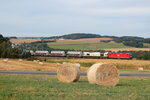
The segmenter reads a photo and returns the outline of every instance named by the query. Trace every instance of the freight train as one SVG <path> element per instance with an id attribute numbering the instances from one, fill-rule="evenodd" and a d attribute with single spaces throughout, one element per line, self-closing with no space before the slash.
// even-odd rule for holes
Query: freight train
<path id="1" fill-rule="evenodd" d="M 103 52 L 90 52 L 76 51 L 49 51 L 51 52 L 47 51 L 30 51 L 31 55 L 33 56 L 37 56 L 52 57 L 71 57 L 86 58 L 107 58 L 114 59 L 112 58 L 117 59 L 130 59 L 132 58 L 132 54 L 130 53 L 117 53 L 107 52 L 101 53 Z"/>

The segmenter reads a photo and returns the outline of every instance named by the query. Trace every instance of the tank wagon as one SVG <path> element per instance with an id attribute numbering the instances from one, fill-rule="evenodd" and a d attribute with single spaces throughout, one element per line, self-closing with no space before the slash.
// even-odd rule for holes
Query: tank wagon
<path id="1" fill-rule="evenodd" d="M 42 56 L 57 57 L 71 57 L 86 58 L 103 58 L 118 59 L 130 59 L 132 58 L 132 54 L 130 53 L 119 53 L 105 52 L 104 53 L 100 52 L 89 52 L 75 51 L 66 51 L 68 52 L 62 51 L 50 51 L 52 52 L 46 51 L 37 51 L 33 52 L 35 51 L 30 51 L 31 55 L 34 56 Z"/>
<path id="2" fill-rule="evenodd" d="M 51 56 L 56 57 L 62 57 L 66 56 L 65 51 L 51 51 L 50 54 Z"/>
<path id="3" fill-rule="evenodd" d="M 37 51 L 33 52 L 32 50 L 32 54 L 30 51 L 31 55 L 38 56 L 50 56 L 50 55 L 49 51 Z"/>
<path id="4" fill-rule="evenodd" d="M 83 52 L 79 51 L 68 51 L 66 54 L 67 57 L 82 57 L 83 56 Z"/>

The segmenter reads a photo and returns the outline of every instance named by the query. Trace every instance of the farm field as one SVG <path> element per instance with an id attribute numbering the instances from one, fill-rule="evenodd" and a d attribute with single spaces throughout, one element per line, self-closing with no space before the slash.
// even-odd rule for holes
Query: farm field
<path id="1" fill-rule="evenodd" d="M 110 40 L 110 38 L 95 38 L 97 39 L 92 38 L 90 39 L 85 39 L 69 40 L 59 40 L 55 42 L 48 43 L 49 47 L 57 49 L 63 49 L 78 50 L 99 50 L 103 49 L 118 48 L 132 48 L 127 46 L 126 46 L 121 43 L 109 42 L 110 43 L 99 42 L 102 40 Z"/>
<path id="2" fill-rule="evenodd" d="M 114 59 L 90 59 L 74 58 L 69 58 L 71 59 L 67 58 L 49 58 L 47 61 L 47 62 L 54 63 L 70 62 L 76 63 L 80 63 L 81 65 L 82 66 L 87 67 L 87 68 L 91 66 L 92 64 L 97 63 L 110 63 L 116 65 L 118 69 L 137 69 L 139 67 L 144 67 L 142 68 L 150 70 L 150 61 L 148 60 L 130 60 Z"/>
<path id="3" fill-rule="evenodd" d="M 124 77 L 120 77 L 120 81 L 118 85 L 116 86 L 110 87 L 106 87 L 97 85 L 89 84 L 86 77 L 81 77 L 79 81 L 75 83 L 63 83 L 59 82 L 55 76 L 43 75 L 6 75 L 0 74 L 0 100 L 84 100 L 101 100 L 99 99 L 106 100 L 149 100 L 150 96 L 150 87 L 149 82 L 150 84 L 150 78 L 134 77 L 130 78 Z"/>
<path id="4" fill-rule="evenodd" d="M 150 44 L 148 43 L 144 43 L 144 46 L 148 46 L 146 47 L 150 48 Z"/>
<path id="5" fill-rule="evenodd" d="M 140 72 L 136 69 L 138 69 L 138 67 L 143 67 L 144 69 L 143 73 L 144 72 L 150 72 L 150 61 L 142 60 L 128 60 L 112 59 L 90 59 L 74 58 L 48 58 L 42 65 L 37 62 L 24 60 L 21 62 L 17 60 L 19 59 L 9 59 L 8 62 L 4 62 L 3 59 L 0 59 L 0 71 L 52 71 L 56 72 L 58 67 L 57 63 L 69 62 L 76 63 L 80 63 L 81 67 L 81 71 L 84 72 L 86 72 L 90 66 L 94 64 L 95 63 L 111 63 L 117 66 L 117 67 L 120 71 L 121 72 Z"/>
<path id="6" fill-rule="evenodd" d="M 150 51 L 150 48 L 113 48 L 111 49 L 103 49 L 103 50 L 116 52 L 119 51 Z"/>
<path id="7" fill-rule="evenodd" d="M 57 67 L 56 64 L 52 63 L 43 63 L 43 65 L 40 65 L 39 62 L 36 62 L 24 60 L 21 62 L 17 59 L 9 59 L 8 62 L 4 62 L 3 59 L 0 59 L 0 70 L 3 71 L 56 71 Z"/>
<path id="8" fill-rule="evenodd" d="M 41 41 L 41 39 L 10 39 L 10 42 L 13 43 L 18 44 L 25 43 L 29 43 L 34 42 Z"/>

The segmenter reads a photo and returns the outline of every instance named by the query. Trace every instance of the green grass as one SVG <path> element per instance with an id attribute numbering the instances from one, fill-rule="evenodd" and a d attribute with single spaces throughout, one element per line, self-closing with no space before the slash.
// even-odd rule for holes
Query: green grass
<path id="1" fill-rule="evenodd" d="M 51 63 L 61 63 L 62 64 L 64 62 L 71 62 L 68 60 L 60 60 L 56 59 L 58 60 L 47 59 L 46 62 Z M 94 64 L 96 63 L 93 62 L 75 62 L 78 63 L 82 66 L 85 67 L 89 67 L 93 65 Z"/>
<path id="2" fill-rule="evenodd" d="M 47 59 L 46 62 L 53 63 L 58 63 L 69 62 L 68 60 L 57 60 Z"/>
<path id="3" fill-rule="evenodd" d="M 149 48 L 150 48 L 150 44 L 148 43 L 144 43 L 144 46 L 148 47 Z"/>
<path id="4" fill-rule="evenodd" d="M 150 70 L 139 71 L 136 69 L 119 69 L 120 72 L 132 72 L 141 73 L 146 72 L 144 73 L 149 73 L 150 71 Z"/>
<path id="5" fill-rule="evenodd" d="M 132 69 L 130 68 L 134 69 L 132 68 L 137 68 L 137 65 L 129 64 L 124 64 L 118 63 L 114 63 L 115 66 L 119 69 Z M 139 67 L 143 67 L 145 69 L 149 69 L 150 67 L 150 65 L 148 64 L 144 64 L 146 65 L 139 65 Z"/>
<path id="6" fill-rule="evenodd" d="M 121 78 L 119 83 L 117 86 L 113 87 L 107 87 L 96 85 L 88 84 L 88 83 L 87 79 L 82 77 L 77 83 L 62 83 L 57 81 L 56 77 L 54 77 L 46 75 L 19 75 L 2 75 L 1 73 L 0 78 L 0 100 L 149 100 L 150 98 L 150 87 L 149 82 L 150 84 L 150 78 Z"/>
<path id="7" fill-rule="evenodd" d="M 97 50 L 104 49 L 119 48 L 129 48 L 129 47 L 124 45 L 120 43 L 116 43 L 112 42 L 108 43 L 101 42 L 97 43 L 87 43 L 81 42 L 77 43 L 79 42 L 72 43 L 68 43 L 64 42 L 63 44 L 63 42 L 59 43 L 57 42 L 53 42 L 55 43 L 48 43 L 49 47 L 57 49 L 63 49 L 78 50 Z"/>
<path id="8" fill-rule="evenodd" d="M 81 66 L 86 67 L 90 67 L 94 64 L 96 63 L 93 62 L 78 62 L 76 63 L 80 63 Z"/>

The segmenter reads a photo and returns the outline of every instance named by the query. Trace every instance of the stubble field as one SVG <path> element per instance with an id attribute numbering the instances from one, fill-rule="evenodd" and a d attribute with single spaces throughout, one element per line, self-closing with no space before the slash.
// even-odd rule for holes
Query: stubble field
<path id="1" fill-rule="evenodd" d="M 24 60 L 20 62 L 18 59 L 9 59 L 8 62 L 4 62 L 3 59 L 0 59 L 0 70 L 3 71 L 52 71 L 56 72 L 58 66 L 56 65 L 59 63 L 67 62 L 76 63 L 80 63 L 81 67 L 81 71 L 84 72 L 86 72 L 90 66 L 94 64 L 95 63 L 110 63 L 116 65 L 119 70 L 122 71 L 133 71 L 138 72 L 138 68 L 141 67 L 145 68 L 144 69 L 144 72 L 150 72 L 150 61 L 148 60 L 149 61 L 143 60 L 129 60 L 113 59 L 91 59 L 75 58 L 48 58 L 45 63 L 45 61 L 44 60 L 43 64 L 39 64 L 39 62 L 37 61 L 30 61 Z"/>

